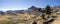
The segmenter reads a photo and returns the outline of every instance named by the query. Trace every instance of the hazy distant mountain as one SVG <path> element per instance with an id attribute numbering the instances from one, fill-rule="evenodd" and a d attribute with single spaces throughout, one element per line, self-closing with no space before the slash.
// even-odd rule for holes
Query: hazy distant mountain
<path id="1" fill-rule="evenodd" d="M 4 14 L 4 12 L 2 11 L 0 11 L 0 14 Z"/>
<path id="2" fill-rule="evenodd" d="M 16 10 L 13 12 L 17 13 L 21 13 L 25 10 Z"/>
<path id="3" fill-rule="evenodd" d="M 60 9 L 60 6 L 55 6 L 53 7 L 51 8 L 53 9 Z"/>
<path id="4" fill-rule="evenodd" d="M 25 10 L 13 10 L 15 11 L 10 10 L 8 11 L 4 12 L 10 14 L 15 13 L 21 13 Z"/>
<path id="5" fill-rule="evenodd" d="M 7 11 L 4 13 L 11 14 L 15 11 L 10 10 L 8 11 Z"/>
<path id="6" fill-rule="evenodd" d="M 54 6 L 54 8 L 60 8 L 60 6 Z"/>
<path id="7" fill-rule="evenodd" d="M 59 8 L 60 10 L 60 6 L 55 6 L 50 8 L 54 9 Z"/>

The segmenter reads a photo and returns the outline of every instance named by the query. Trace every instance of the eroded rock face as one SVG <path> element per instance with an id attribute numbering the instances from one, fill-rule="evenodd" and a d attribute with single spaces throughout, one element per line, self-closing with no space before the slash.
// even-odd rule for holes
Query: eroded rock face
<path id="1" fill-rule="evenodd" d="M 56 20 L 51 23 L 53 24 L 60 24 L 60 17 L 56 17 L 58 18 Z"/>
<path id="2" fill-rule="evenodd" d="M 56 18 L 56 16 L 53 16 L 49 18 L 42 24 L 51 24 Z"/>

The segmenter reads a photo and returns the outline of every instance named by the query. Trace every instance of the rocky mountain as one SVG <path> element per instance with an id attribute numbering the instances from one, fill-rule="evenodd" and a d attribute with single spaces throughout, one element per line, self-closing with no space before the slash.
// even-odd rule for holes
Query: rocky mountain
<path id="1" fill-rule="evenodd" d="M 43 9 L 33 6 L 31 7 L 26 10 L 16 10 L 12 11 L 14 10 L 9 10 L 5 12 L 1 11 L 0 10 L 0 14 L 4 14 L 2 13 L 8 14 L 12 14 L 23 13 L 27 12 L 27 13 L 31 12 L 29 13 L 39 12 Z"/>

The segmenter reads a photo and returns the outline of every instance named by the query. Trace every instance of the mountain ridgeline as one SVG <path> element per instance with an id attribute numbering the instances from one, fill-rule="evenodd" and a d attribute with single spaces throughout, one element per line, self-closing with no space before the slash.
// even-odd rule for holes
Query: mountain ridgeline
<path id="1" fill-rule="evenodd" d="M 52 7 L 48 5 L 44 8 L 40 8 L 38 7 L 32 6 L 26 10 L 16 10 L 12 11 L 14 10 L 10 10 L 3 12 L 5 11 L 0 11 L 0 19 L 3 20 L 9 20 L 15 22 L 15 23 L 18 22 L 18 24 L 22 23 L 23 24 L 52 24 L 56 23 L 56 20 L 59 20 L 60 16 L 60 6 L 56 6 Z"/>
<path id="2" fill-rule="evenodd" d="M 19 13 L 30 12 L 44 12 L 45 14 L 45 10 L 48 10 L 45 8 L 40 8 L 33 6 L 31 7 L 26 10 L 13 10 L 15 11 L 11 10 L 5 11 L 6 12 L 0 11 L 0 14 L 10 14 L 13 13 L 11 14 L 15 13 L 13 14 Z M 59 8 L 60 10 L 60 6 L 53 6 L 55 7 L 50 7 L 51 9 L 50 10 L 56 9 Z M 48 11 L 49 13 L 49 8 Z M 48 8 L 48 7 L 47 6 L 47 8 Z"/>

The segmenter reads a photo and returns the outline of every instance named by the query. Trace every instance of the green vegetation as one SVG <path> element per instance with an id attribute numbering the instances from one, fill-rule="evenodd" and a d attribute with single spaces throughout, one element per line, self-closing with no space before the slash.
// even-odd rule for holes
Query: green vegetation
<path id="1" fill-rule="evenodd" d="M 47 16 L 48 19 L 51 13 L 52 13 L 51 10 L 50 5 L 47 5 L 45 9 L 45 13 L 49 16 Z"/>
<path id="2" fill-rule="evenodd" d="M 0 24 L 17 24 L 17 22 L 16 22 L 5 20 L 1 21 L 0 20 Z"/>
<path id="3" fill-rule="evenodd" d="M 51 14 L 51 9 L 49 5 L 47 5 L 45 9 L 45 13 L 47 14 Z"/>

